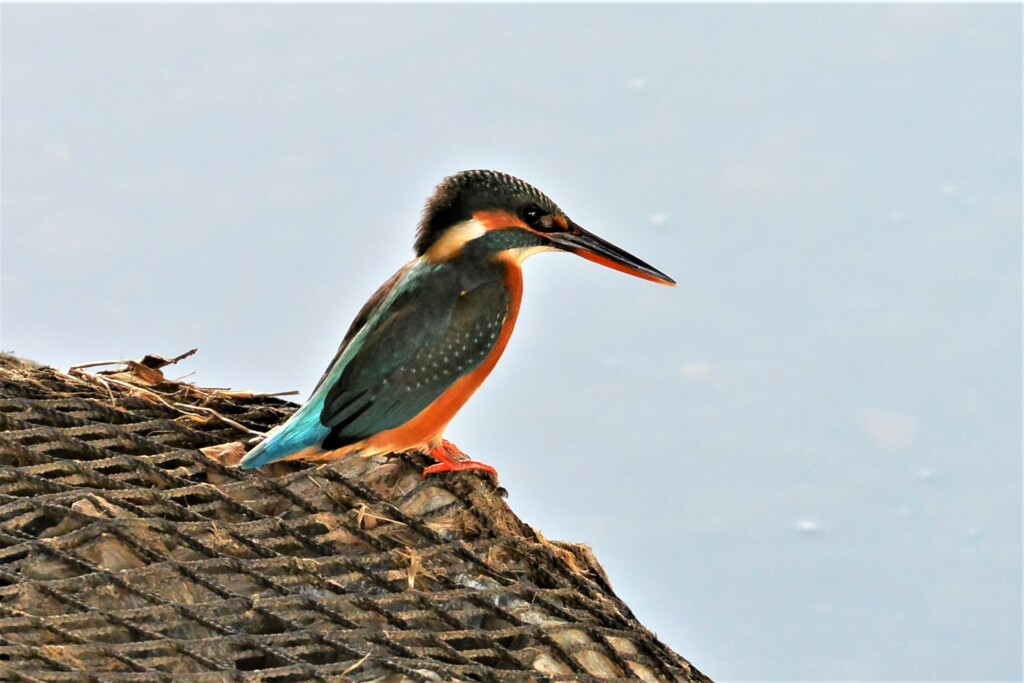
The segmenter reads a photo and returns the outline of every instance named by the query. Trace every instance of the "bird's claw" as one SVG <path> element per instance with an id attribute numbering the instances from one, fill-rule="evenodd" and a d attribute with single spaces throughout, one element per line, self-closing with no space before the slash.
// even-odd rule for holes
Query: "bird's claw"
<path id="1" fill-rule="evenodd" d="M 424 469 L 423 476 L 428 476 L 445 472 L 477 471 L 485 473 L 497 481 L 498 475 L 494 468 L 481 462 L 472 460 L 456 446 L 449 441 L 443 439 L 441 444 L 431 450 L 428 454 L 439 462 Z"/>
<path id="2" fill-rule="evenodd" d="M 469 460 L 456 463 L 441 462 L 427 467 L 423 470 L 423 475 L 426 476 L 445 472 L 478 471 L 483 472 L 497 479 L 497 471 L 492 467 L 480 462 Z"/>

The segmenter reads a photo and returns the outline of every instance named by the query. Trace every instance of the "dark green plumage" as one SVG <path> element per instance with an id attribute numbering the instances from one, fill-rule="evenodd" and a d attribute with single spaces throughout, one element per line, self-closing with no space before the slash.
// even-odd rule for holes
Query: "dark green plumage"
<path id="1" fill-rule="evenodd" d="M 323 448 L 336 449 L 400 426 L 413 418 L 460 378 L 480 365 L 494 347 L 511 303 L 504 285 L 504 264 L 474 259 L 470 262 L 435 265 L 417 264 L 401 278 L 385 305 L 358 340 L 359 348 L 327 392 L 319 420 L 330 432 L 323 442 Z"/>

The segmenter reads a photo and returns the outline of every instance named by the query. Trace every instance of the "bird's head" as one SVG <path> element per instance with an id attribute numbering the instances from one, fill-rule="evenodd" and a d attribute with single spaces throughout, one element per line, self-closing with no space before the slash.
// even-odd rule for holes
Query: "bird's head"
<path id="1" fill-rule="evenodd" d="M 519 263 L 532 254 L 552 250 L 568 251 L 600 264 L 654 282 L 672 285 L 676 282 L 662 272 L 576 224 L 546 195 L 522 180 L 500 172 L 484 170 L 470 170 L 448 177 L 437 188 L 425 207 L 418 231 L 415 246 L 417 255 L 433 262 L 445 262 L 467 253 L 489 258 L 504 258 Z"/>

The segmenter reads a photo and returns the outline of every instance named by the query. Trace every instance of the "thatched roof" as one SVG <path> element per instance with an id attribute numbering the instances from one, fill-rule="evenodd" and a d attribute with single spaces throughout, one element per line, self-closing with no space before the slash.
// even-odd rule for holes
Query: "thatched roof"
<path id="1" fill-rule="evenodd" d="M 197 449 L 247 439 L 246 429 L 264 431 L 284 419 L 296 406 L 274 398 L 198 388 L 165 380 L 155 356 L 111 374 L 67 373 L 0 355 L 0 680 L 54 681 L 249 680 L 261 681 L 584 680 L 708 680 L 637 622 L 586 547 L 548 541 L 514 515 L 490 481 L 470 473 L 422 478 L 425 457 L 408 454 L 377 459 L 349 458 L 321 467 L 294 465 L 255 474 L 221 464 Z"/>

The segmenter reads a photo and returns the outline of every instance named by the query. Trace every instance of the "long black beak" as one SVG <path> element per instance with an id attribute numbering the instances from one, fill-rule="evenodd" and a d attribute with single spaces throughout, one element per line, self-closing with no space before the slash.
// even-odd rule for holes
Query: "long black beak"
<path id="1" fill-rule="evenodd" d="M 583 228 L 569 220 L 566 231 L 552 232 L 547 235 L 556 247 L 579 255 L 584 258 L 616 270 L 650 281 L 675 287 L 676 282 L 670 277 L 634 256 Z"/>

